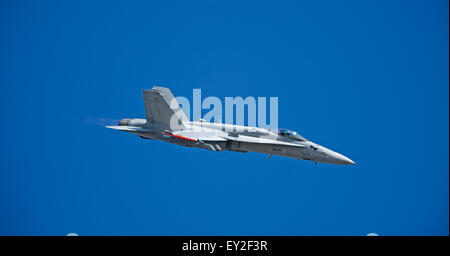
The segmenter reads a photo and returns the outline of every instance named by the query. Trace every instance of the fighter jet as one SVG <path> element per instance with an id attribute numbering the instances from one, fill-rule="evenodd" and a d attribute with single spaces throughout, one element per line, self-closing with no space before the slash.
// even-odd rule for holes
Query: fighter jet
<path id="1" fill-rule="evenodd" d="M 309 160 L 315 162 L 344 165 L 354 165 L 353 161 L 345 156 L 306 139 L 295 131 L 280 129 L 274 131 L 262 128 L 219 123 L 211 123 L 204 120 L 192 121 L 188 119 L 169 89 L 155 86 L 150 90 L 143 90 L 146 115 L 146 119 L 121 119 L 117 126 L 105 126 L 109 128 L 131 133 L 145 139 L 158 140 L 183 146 L 207 149 L 213 151 L 223 151 L 227 150 L 244 153 L 249 151 L 268 154 L 270 159 L 273 155 L 289 157 L 302 160 Z"/>

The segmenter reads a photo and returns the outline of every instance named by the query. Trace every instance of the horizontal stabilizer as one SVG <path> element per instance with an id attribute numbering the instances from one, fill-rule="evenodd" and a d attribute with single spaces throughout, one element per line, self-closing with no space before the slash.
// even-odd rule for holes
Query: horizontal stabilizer
<path id="1" fill-rule="evenodd" d="M 116 130 L 126 131 L 141 132 L 155 132 L 155 131 L 147 129 L 141 127 L 127 126 L 106 126 L 106 128 L 108 128 Z"/>

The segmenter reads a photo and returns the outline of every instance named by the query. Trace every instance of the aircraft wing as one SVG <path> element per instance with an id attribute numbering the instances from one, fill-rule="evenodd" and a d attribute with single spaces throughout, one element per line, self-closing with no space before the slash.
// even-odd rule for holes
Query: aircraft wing
<path id="1" fill-rule="evenodd" d="M 214 141 L 215 142 L 224 142 L 228 140 L 211 133 L 200 132 L 192 131 L 178 131 L 172 132 L 166 131 L 162 133 L 166 136 L 169 136 L 180 139 L 186 140 L 192 142 L 194 142 L 199 145 L 199 146 L 212 151 L 222 150 L 219 145 L 214 145 Z"/>
<path id="2" fill-rule="evenodd" d="M 241 135 L 236 136 L 224 135 L 224 138 L 228 139 L 228 140 L 244 142 L 250 143 L 261 144 L 280 145 L 285 146 L 289 146 L 303 148 L 306 147 L 303 145 L 292 143 L 275 140 L 263 138 L 249 136 Z"/>
<path id="3" fill-rule="evenodd" d="M 306 146 L 303 145 L 269 139 L 249 136 L 241 135 L 235 136 L 231 136 L 225 133 L 220 133 L 222 134 L 217 135 L 213 133 L 193 131 L 176 131 L 169 134 L 165 134 L 175 137 L 192 141 L 214 142 L 237 141 L 251 143 L 259 144 L 276 145 L 289 146 L 302 148 Z"/>
<path id="4" fill-rule="evenodd" d="M 227 139 L 223 138 L 212 133 L 199 132 L 195 131 L 177 131 L 169 133 L 171 136 L 176 137 L 183 139 L 187 139 L 195 141 L 212 142 L 220 142 L 227 141 Z"/>

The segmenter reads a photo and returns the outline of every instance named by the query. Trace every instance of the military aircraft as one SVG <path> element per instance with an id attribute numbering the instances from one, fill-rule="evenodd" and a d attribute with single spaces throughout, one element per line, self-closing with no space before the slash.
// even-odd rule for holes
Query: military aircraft
<path id="1" fill-rule="evenodd" d="M 248 151 L 268 154 L 269 158 L 275 155 L 310 161 L 342 165 L 354 165 L 353 161 L 343 155 L 326 148 L 308 140 L 295 131 L 280 129 L 276 131 L 262 128 L 218 123 L 211 123 L 201 119 L 197 121 L 189 121 L 169 89 L 155 86 L 150 90 L 143 90 L 146 115 L 146 119 L 121 119 L 117 126 L 105 126 L 108 128 L 128 132 L 139 136 L 145 139 L 159 140 L 183 146 L 207 149 L 213 151 L 222 151 L 226 150 L 247 153 Z"/>

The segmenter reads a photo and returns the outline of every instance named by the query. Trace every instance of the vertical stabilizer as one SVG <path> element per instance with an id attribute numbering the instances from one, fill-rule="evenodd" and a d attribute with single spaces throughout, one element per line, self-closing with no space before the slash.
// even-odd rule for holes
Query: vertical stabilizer
<path id="1" fill-rule="evenodd" d="M 162 127 L 173 131 L 185 129 L 185 125 L 182 123 L 188 121 L 187 117 L 180 107 L 177 101 L 171 92 L 168 88 L 154 86 L 151 90 L 143 90 L 144 102 L 145 103 L 146 117 L 147 121 Z"/>

